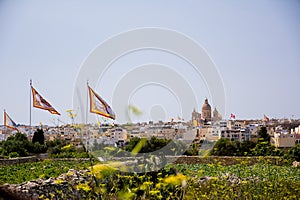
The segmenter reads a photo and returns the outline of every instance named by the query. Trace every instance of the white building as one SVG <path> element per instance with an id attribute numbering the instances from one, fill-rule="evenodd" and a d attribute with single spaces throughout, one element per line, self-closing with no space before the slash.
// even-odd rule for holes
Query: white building
<path id="1" fill-rule="evenodd" d="M 289 132 L 286 131 L 282 132 L 278 132 L 274 133 L 274 137 L 271 137 L 271 142 L 274 146 L 279 147 L 294 147 L 295 145 L 295 140 L 296 142 L 295 135 L 296 134 L 287 133 Z"/>
<path id="2" fill-rule="evenodd" d="M 221 139 L 222 138 L 227 138 L 232 141 L 237 141 L 241 142 L 245 141 L 250 140 L 250 136 L 246 131 L 246 129 L 229 129 L 225 130 L 222 130 L 221 129 L 219 138 Z"/>

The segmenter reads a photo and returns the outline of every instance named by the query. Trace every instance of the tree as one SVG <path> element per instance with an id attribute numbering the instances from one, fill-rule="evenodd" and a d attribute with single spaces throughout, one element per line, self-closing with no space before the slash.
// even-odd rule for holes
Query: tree
<path id="1" fill-rule="evenodd" d="M 282 151 L 274 146 L 270 144 L 270 136 L 267 131 L 266 127 L 261 127 L 258 133 L 258 142 L 255 147 L 251 150 L 251 154 L 257 156 L 280 156 L 282 155 Z"/>
<path id="2" fill-rule="evenodd" d="M 240 156 L 250 156 L 251 154 L 251 149 L 255 148 L 256 144 L 255 142 L 251 141 L 244 141 L 243 143 L 242 141 L 239 151 L 241 152 Z"/>
<path id="3" fill-rule="evenodd" d="M 32 143 L 35 144 L 37 142 L 42 145 L 43 145 L 45 140 L 44 135 L 44 133 L 42 129 L 37 129 L 37 131 L 35 131 L 32 139 Z"/>
<path id="4" fill-rule="evenodd" d="M 232 156 L 236 152 L 236 148 L 235 145 L 228 139 L 222 138 L 218 140 L 214 146 L 215 147 L 211 150 L 211 154 L 217 156 Z"/>
<path id="5" fill-rule="evenodd" d="M 26 136 L 23 134 L 18 132 L 13 136 L 11 136 L 7 138 L 7 140 L 2 142 L 2 154 L 8 156 L 10 153 L 15 152 L 18 154 L 10 154 L 13 155 L 26 156 L 28 155 L 30 151 L 32 146 L 30 142 Z"/>
<path id="6" fill-rule="evenodd" d="M 252 155 L 259 156 L 280 156 L 282 155 L 282 151 L 269 143 L 267 142 L 269 141 L 261 141 L 263 142 L 258 142 L 255 147 L 251 151 Z"/>
<path id="7" fill-rule="evenodd" d="M 197 156 L 199 154 L 199 150 L 201 146 L 199 143 L 197 143 L 193 142 L 189 147 L 184 153 L 184 155 L 193 156 Z"/>
<path id="8" fill-rule="evenodd" d="M 64 140 L 58 139 L 56 139 L 52 141 L 47 141 L 46 143 L 48 150 L 47 152 L 50 154 L 57 154 L 61 153 L 62 149 L 61 151 L 61 148 L 66 145 L 66 141 Z"/>
<path id="9" fill-rule="evenodd" d="M 155 137 L 151 137 L 150 140 L 148 139 L 144 142 L 140 140 L 145 140 L 143 137 L 143 139 L 135 137 L 133 138 L 131 138 L 130 142 L 126 145 L 125 150 L 131 152 L 139 143 L 143 145 L 142 146 L 139 152 L 140 153 L 146 153 L 153 152 L 162 148 L 168 144 L 171 140 L 164 139 L 160 139 Z"/>
<path id="10" fill-rule="evenodd" d="M 31 152 L 36 153 L 46 153 L 47 151 L 47 146 L 45 144 L 41 144 L 38 142 L 34 142 L 36 143 L 32 144 L 33 149 L 32 147 Z"/>
<path id="11" fill-rule="evenodd" d="M 291 159 L 292 161 L 296 161 L 300 162 L 300 143 L 296 145 L 294 145 L 296 146 L 291 148 L 285 153 L 284 157 L 288 159 Z"/>
<path id="12" fill-rule="evenodd" d="M 267 131 L 266 127 L 261 127 L 258 133 L 259 138 L 258 141 L 259 142 L 265 142 L 263 141 L 270 143 L 270 136 Z"/>
<path id="13" fill-rule="evenodd" d="M 237 141 L 231 141 L 228 139 L 221 138 L 223 139 L 218 140 L 215 145 L 213 149 L 211 151 L 211 155 L 222 156 L 241 156 L 250 155 L 252 154 L 252 150 L 256 145 L 254 142 L 248 141 L 241 142 Z"/>

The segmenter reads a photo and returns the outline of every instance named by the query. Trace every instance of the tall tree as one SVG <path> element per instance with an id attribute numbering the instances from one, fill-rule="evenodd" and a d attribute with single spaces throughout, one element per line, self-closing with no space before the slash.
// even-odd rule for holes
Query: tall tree
<path id="1" fill-rule="evenodd" d="M 41 129 L 37 129 L 37 131 L 35 131 L 33 136 L 32 141 L 33 144 L 37 142 L 42 145 L 43 145 L 45 140 L 44 135 L 44 131 Z"/>
<path id="2" fill-rule="evenodd" d="M 262 126 L 264 127 L 261 127 L 258 133 L 259 137 L 259 142 L 265 142 L 270 143 L 270 136 L 267 131 L 266 127 Z"/>

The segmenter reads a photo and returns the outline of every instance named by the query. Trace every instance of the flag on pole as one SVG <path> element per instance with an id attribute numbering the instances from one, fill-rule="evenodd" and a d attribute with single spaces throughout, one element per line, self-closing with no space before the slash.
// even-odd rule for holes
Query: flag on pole
<path id="1" fill-rule="evenodd" d="M 269 122 L 270 122 L 270 120 L 265 114 L 264 116 L 264 121 Z"/>
<path id="2" fill-rule="evenodd" d="M 178 121 L 182 121 L 182 119 L 178 114 Z"/>
<path id="3" fill-rule="evenodd" d="M 31 86 L 32 93 L 33 99 L 33 107 L 39 108 L 41 109 L 48 110 L 51 114 L 55 114 L 60 115 L 60 113 L 47 101 L 32 87 L 34 86 Z"/>
<path id="4" fill-rule="evenodd" d="M 237 117 L 235 115 L 231 113 L 230 117 L 231 119 L 235 119 Z"/>
<path id="5" fill-rule="evenodd" d="M 105 117 L 110 118 L 114 120 L 115 118 L 115 114 L 112 110 L 110 106 L 96 93 L 92 88 L 88 86 L 90 102 L 90 111 L 91 113 L 95 113 Z"/>
<path id="6" fill-rule="evenodd" d="M 17 130 L 19 130 L 15 127 L 18 126 L 16 124 L 9 116 L 6 112 L 5 110 L 4 112 L 4 126 L 5 126 L 12 129 Z"/>

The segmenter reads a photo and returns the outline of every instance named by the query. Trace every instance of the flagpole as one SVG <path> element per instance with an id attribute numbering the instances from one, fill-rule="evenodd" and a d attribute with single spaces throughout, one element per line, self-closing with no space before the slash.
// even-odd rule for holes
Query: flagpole
<path id="1" fill-rule="evenodd" d="M 30 102 L 29 100 L 30 107 L 29 114 L 29 136 L 31 133 L 31 129 L 32 129 L 31 125 L 32 115 L 32 109 L 31 102 L 31 98 L 32 88 L 31 90 L 32 86 L 32 79 L 30 79 L 30 91 L 29 95 L 30 93 L 29 98 Z"/>
<path id="2" fill-rule="evenodd" d="M 88 91 L 89 87 L 89 83 L 87 79 L 87 90 L 86 103 L 86 125 L 88 121 L 88 101 L 89 89 Z"/>
<path id="3" fill-rule="evenodd" d="M 6 115 L 5 117 L 6 113 L 6 110 L 4 108 L 4 127 L 6 127 Z"/>
<path id="4" fill-rule="evenodd" d="M 85 144 L 87 154 L 88 152 L 87 140 L 89 131 L 88 122 L 88 103 L 89 89 L 89 83 L 87 79 L 87 89 L 86 104 L 86 125 L 87 127 L 85 137 Z"/>
<path id="5" fill-rule="evenodd" d="M 6 115 L 5 117 L 6 113 L 6 110 L 4 108 L 4 120 L 5 134 L 5 138 L 6 136 L 5 140 L 7 137 L 7 133 L 6 120 Z"/>

